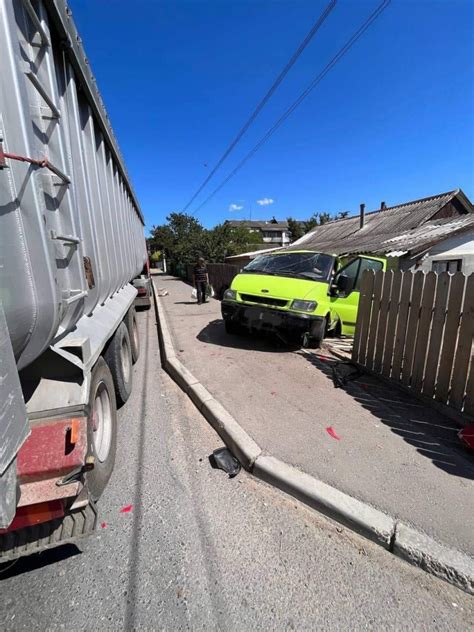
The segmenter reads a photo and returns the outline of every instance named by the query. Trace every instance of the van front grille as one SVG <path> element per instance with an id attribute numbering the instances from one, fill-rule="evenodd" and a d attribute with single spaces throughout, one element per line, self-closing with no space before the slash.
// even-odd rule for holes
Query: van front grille
<path id="1" fill-rule="evenodd" d="M 284 307 L 288 304 L 286 300 L 256 295 L 244 294 L 241 293 L 240 296 L 242 301 L 255 303 L 262 304 L 270 306 L 279 307 Z"/>

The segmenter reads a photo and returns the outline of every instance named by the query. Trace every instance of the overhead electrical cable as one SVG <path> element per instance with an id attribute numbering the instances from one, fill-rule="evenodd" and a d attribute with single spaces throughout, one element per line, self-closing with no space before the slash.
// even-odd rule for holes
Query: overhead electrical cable
<path id="1" fill-rule="evenodd" d="M 193 214 L 196 213 L 207 204 L 244 165 L 267 141 L 295 110 L 300 104 L 350 49 L 387 7 L 392 0 L 384 0 L 351 37 L 346 43 L 292 104 L 251 150 L 246 155 L 218 186 L 196 209 Z"/>
<path id="2" fill-rule="evenodd" d="M 186 211 L 223 163 L 246 132 L 269 100 L 304 50 L 331 12 L 336 4 L 337 0 L 331 0 L 321 15 L 312 27 L 306 36 L 271 86 L 241 129 L 222 155 L 219 160 L 182 210 L 182 213 Z"/>

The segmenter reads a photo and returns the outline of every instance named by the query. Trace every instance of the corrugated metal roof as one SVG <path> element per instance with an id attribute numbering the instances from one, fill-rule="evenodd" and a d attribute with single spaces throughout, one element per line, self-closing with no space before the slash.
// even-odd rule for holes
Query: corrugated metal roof
<path id="1" fill-rule="evenodd" d="M 422 249 L 425 244 L 430 245 L 451 234 L 474 226 L 474 207 L 459 189 L 453 191 L 391 207 L 366 213 L 364 225 L 361 229 L 359 216 L 332 221 L 317 227 L 291 245 L 289 249 L 313 249 L 336 254 L 370 252 L 376 254 L 387 254 L 396 251 L 408 252 Z M 455 197 L 459 198 L 468 214 L 434 221 L 429 220 Z"/>
<path id="2" fill-rule="evenodd" d="M 255 257 L 259 255 L 277 251 L 282 249 L 282 247 L 273 247 L 275 248 L 270 248 L 258 250 L 250 252 L 247 252 L 236 255 L 234 255 L 226 257 L 226 261 L 230 261 L 244 257 Z"/>

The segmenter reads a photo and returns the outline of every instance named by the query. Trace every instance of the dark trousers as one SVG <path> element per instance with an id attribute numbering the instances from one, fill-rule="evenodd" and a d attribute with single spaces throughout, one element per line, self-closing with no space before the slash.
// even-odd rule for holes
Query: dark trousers
<path id="1" fill-rule="evenodd" d="M 206 281 L 198 281 L 197 283 L 196 281 L 197 298 L 197 302 L 200 303 L 205 302 L 206 298 L 206 288 L 207 284 Z"/>

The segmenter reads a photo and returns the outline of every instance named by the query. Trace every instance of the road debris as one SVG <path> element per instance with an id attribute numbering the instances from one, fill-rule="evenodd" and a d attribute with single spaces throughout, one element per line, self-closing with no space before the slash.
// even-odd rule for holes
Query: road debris
<path id="1" fill-rule="evenodd" d="M 337 440 L 341 440 L 341 437 L 337 435 L 337 434 L 333 428 L 331 427 L 327 427 L 326 430 L 329 435 L 333 438 Z"/>
<path id="2" fill-rule="evenodd" d="M 130 504 L 125 506 L 120 509 L 119 513 L 128 513 L 132 511 L 133 505 Z"/>
<path id="3" fill-rule="evenodd" d="M 354 380 L 362 376 L 363 374 L 362 370 L 358 366 L 351 362 L 342 362 L 338 362 L 332 366 L 332 375 L 335 388 L 340 388 L 346 385 L 350 381 Z"/>
<path id="4" fill-rule="evenodd" d="M 474 423 L 465 427 L 459 431 L 458 436 L 461 441 L 466 448 L 474 452 Z"/>
<path id="5" fill-rule="evenodd" d="M 222 470 L 229 474 L 229 478 L 235 477 L 241 471 L 241 466 L 239 462 L 227 448 L 224 447 L 214 450 L 212 455 L 210 455 L 209 460 L 213 468 Z"/>

